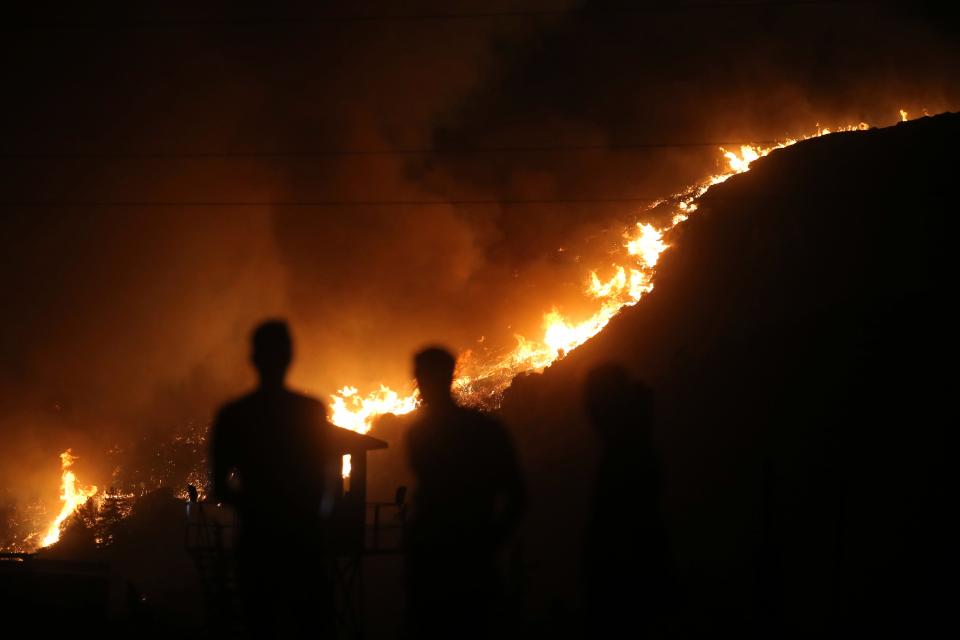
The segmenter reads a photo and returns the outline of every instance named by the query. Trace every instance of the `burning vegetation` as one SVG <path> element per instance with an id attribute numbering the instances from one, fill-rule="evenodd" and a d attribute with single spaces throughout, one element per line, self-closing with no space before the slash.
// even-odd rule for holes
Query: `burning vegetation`
<path id="1" fill-rule="evenodd" d="M 207 466 L 206 452 L 207 425 L 198 422 L 188 424 L 172 436 L 157 434 L 153 437 L 143 437 L 130 451 L 115 447 L 107 452 L 107 458 L 114 466 L 106 489 L 84 485 L 73 465 L 79 458 L 69 449 L 61 453 L 60 508 L 53 517 L 42 501 L 27 501 L 2 514 L 7 531 L 0 543 L 0 551 L 29 552 L 56 545 L 67 531 L 75 528 L 98 547 L 113 543 L 116 526 L 130 515 L 138 499 L 159 489 L 169 488 L 178 498 L 187 499 L 187 485 L 192 484 L 202 489 L 206 486 Z"/>
<path id="2" fill-rule="evenodd" d="M 45 547 L 55 543 L 60 539 L 61 527 L 65 520 L 97 493 L 97 487 L 94 485 L 87 487 L 78 486 L 75 473 L 71 469 L 76 458 L 72 454 L 72 450 L 68 450 L 60 454 L 62 471 L 61 482 L 61 494 L 60 499 L 63 503 L 60 511 L 41 541 L 40 546 Z"/>
<path id="3" fill-rule="evenodd" d="M 494 410 L 516 375 L 541 371 L 597 335 L 623 308 L 634 305 L 654 288 L 654 276 L 660 255 L 669 248 L 670 233 L 697 211 L 697 200 L 713 186 L 750 169 L 751 163 L 778 149 L 835 132 L 866 130 L 870 126 L 862 122 L 833 129 L 818 126 L 813 132 L 770 145 L 746 144 L 734 149 L 718 148 L 724 163 L 723 170 L 682 191 L 651 203 L 638 217 L 642 219 L 623 233 L 619 254 L 611 265 L 600 265 L 586 273 L 582 294 L 595 310 L 584 320 L 576 320 L 553 307 L 543 315 L 541 338 L 530 338 L 517 334 L 514 349 L 485 360 L 469 350 L 460 357 L 454 392 L 462 403 Z M 116 466 L 109 491 L 81 484 L 72 468 L 76 458 L 70 449 L 61 453 L 61 504 L 58 514 L 39 529 L 44 513 L 41 508 L 19 516 L 19 526 L 7 526 L 14 538 L 3 542 L 3 549 L 19 551 L 40 549 L 57 543 L 73 519 L 79 518 L 86 529 L 92 531 L 97 545 L 110 545 L 113 527 L 129 515 L 136 497 L 160 487 L 169 487 L 185 498 L 187 483 L 203 489 L 206 485 L 206 426 L 194 423 L 169 441 L 143 440 L 139 456 L 117 450 L 110 453 L 128 458 Z M 384 385 L 363 395 L 356 386 L 346 385 L 330 396 L 330 419 L 335 425 L 361 433 L 369 432 L 378 417 L 388 414 L 402 415 L 414 411 L 420 402 L 416 388 L 398 391 Z M 350 476 L 350 459 L 345 456 L 342 475 Z M 906 122 L 907 112 L 900 109 L 899 118 Z"/>
<path id="4" fill-rule="evenodd" d="M 744 144 L 735 149 L 719 148 L 725 166 L 723 170 L 680 192 L 652 203 L 639 217 L 646 220 L 664 220 L 661 224 L 640 222 L 624 232 L 618 260 L 614 264 L 593 269 L 586 275 L 583 293 L 597 310 L 585 320 L 573 320 L 555 307 L 543 315 L 543 335 L 537 340 L 517 334 L 514 350 L 488 360 L 478 361 L 470 351 L 461 357 L 454 386 L 461 403 L 495 409 L 503 392 L 517 374 L 541 371 L 600 332 L 616 314 L 626 307 L 634 305 L 647 293 L 653 290 L 655 270 L 660 254 L 669 248 L 668 238 L 674 228 L 688 219 L 697 209 L 696 200 L 712 187 L 749 170 L 751 163 L 777 149 L 788 147 L 800 141 L 839 132 L 865 130 L 870 127 L 866 122 L 832 128 L 818 127 L 809 134 L 787 139 L 772 145 Z M 354 386 L 345 386 L 330 397 L 331 420 L 336 425 L 363 433 L 369 431 L 376 417 L 389 413 L 400 415 L 413 411 L 418 403 L 416 390 L 399 392 L 381 384 L 379 389 L 362 396 Z M 900 109 L 901 120 L 906 119 L 906 112 Z M 600 273 L 610 274 L 604 279 Z"/>

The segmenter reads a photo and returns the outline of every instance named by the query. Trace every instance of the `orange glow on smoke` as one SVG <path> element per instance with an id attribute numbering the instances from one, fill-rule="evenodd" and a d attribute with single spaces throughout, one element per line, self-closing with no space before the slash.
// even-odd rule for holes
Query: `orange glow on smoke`
<path id="1" fill-rule="evenodd" d="M 62 524 L 82 505 L 97 492 L 97 486 L 82 487 L 77 484 L 76 475 L 70 469 L 77 458 L 72 455 L 72 450 L 68 449 L 60 454 L 62 471 L 61 478 L 61 494 L 60 499 L 63 503 L 60 512 L 48 529 L 41 543 L 40 547 L 46 547 L 59 541 Z"/>

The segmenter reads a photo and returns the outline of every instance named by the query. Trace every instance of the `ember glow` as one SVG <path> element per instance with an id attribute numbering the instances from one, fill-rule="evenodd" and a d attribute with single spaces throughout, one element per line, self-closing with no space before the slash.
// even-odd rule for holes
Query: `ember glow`
<path id="1" fill-rule="evenodd" d="M 72 450 L 68 449 L 60 454 L 62 471 L 61 480 L 61 494 L 60 499 L 63 503 L 60 512 L 48 529 L 41 543 L 40 547 L 47 547 L 59 541 L 61 533 L 61 526 L 73 513 L 91 497 L 97 493 L 97 486 L 82 487 L 78 485 L 75 473 L 70 469 L 77 458 L 72 455 Z"/>
<path id="2" fill-rule="evenodd" d="M 640 216 L 665 205 L 673 208 L 669 224 L 660 227 L 640 222 L 624 233 L 622 263 L 612 264 L 606 281 L 593 269 L 586 278 L 584 295 L 598 303 L 598 309 L 587 320 L 573 321 L 554 308 L 543 315 L 543 336 L 538 340 L 516 335 L 516 346 L 509 352 L 487 362 L 478 363 L 461 357 L 453 390 L 463 404 L 495 406 L 499 397 L 518 373 L 542 370 L 597 334 L 625 307 L 633 305 L 653 289 L 653 276 L 660 254 L 671 246 L 665 241 L 673 228 L 685 221 L 697 210 L 696 200 L 712 187 L 749 170 L 751 163 L 775 150 L 792 145 L 800 141 L 836 132 L 866 130 L 870 125 L 860 122 L 833 129 L 818 126 L 814 132 L 797 138 L 789 138 L 770 146 L 750 144 L 740 145 L 738 149 L 719 148 L 725 165 L 724 170 L 681 192 L 653 203 Z M 360 395 L 356 387 L 346 386 L 331 396 L 332 423 L 362 433 L 369 431 L 375 418 L 386 413 L 401 415 L 413 411 L 419 403 L 416 390 L 403 394 L 381 385 L 379 389 L 364 396 Z M 344 474 L 349 475 L 349 460 L 344 461 Z M 902 108 L 899 113 L 902 120 L 906 120 L 907 114 Z"/>

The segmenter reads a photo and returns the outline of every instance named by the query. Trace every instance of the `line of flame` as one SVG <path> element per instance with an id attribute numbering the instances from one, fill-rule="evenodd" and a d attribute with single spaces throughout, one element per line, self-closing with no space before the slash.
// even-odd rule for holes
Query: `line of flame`
<path id="1" fill-rule="evenodd" d="M 524 372 L 542 370 L 597 334 L 625 307 L 634 305 L 646 294 L 653 290 L 654 269 L 662 252 L 669 248 L 664 237 L 697 210 L 696 200 L 712 187 L 748 170 L 753 162 L 775 150 L 793 145 L 800 141 L 841 131 L 865 130 L 870 126 L 862 122 L 833 130 L 817 126 L 816 132 L 797 138 L 790 138 L 768 147 L 753 144 L 743 145 L 737 150 L 719 149 L 726 162 L 726 171 L 714 175 L 684 191 L 650 204 L 647 210 L 672 202 L 675 209 L 668 225 L 658 228 L 648 223 L 636 223 L 635 228 L 625 231 L 623 247 L 630 261 L 629 265 L 613 264 L 614 276 L 603 282 L 594 270 L 590 272 L 585 288 L 586 295 L 600 302 L 599 309 L 587 320 L 572 323 L 555 308 L 543 315 L 543 338 L 538 341 L 516 335 L 517 344 L 511 351 L 488 363 L 472 365 L 472 374 L 459 374 L 454 381 L 454 392 L 463 403 L 476 404 L 495 398 L 507 388 L 515 376 Z M 417 389 L 403 395 L 381 383 L 380 388 L 362 397 L 355 386 L 344 386 L 331 396 L 331 423 L 361 433 L 369 432 L 376 417 L 387 414 L 403 415 L 414 411 L 420 402 Z M 42 539 L 41 547 L 52 545 L 60 539 L 62 525 L 75 511 L 97 493 L 97 486 L 78 487 L 76 476 L 70 469 L 77 458 L 68 449 L 61 453 L 61 509 Z M 343 460 L 342 474 L 349 478 L 351 467 L 348 454 Z M 908 121 L 907 111 L 899 109 L 900 121 Z"/>
<path id="2" fill-rule="evenodd" d="M 775 150 L 790 146 L 800 141 L 842 131 L 868 130 L 869 124 L 862 122 L 833 129 L 817 126 L 816 132 L 796 138 L 789 138 L 767 147 L 754 144 L 741 145 L 738 149 L 719 149 L 726 163 L 726 169 L 687 189 L 650 205 L 647 211 L 670 201 L 675 208 L 669 224 L 659 229 L 648 223 L 639 223 L 624 233 L 624 249 L 630 264 L 614 264 L 614 276 L 603 282 L 595 270 L 590 272 L 585 291 L 588 296 L 601 302 L 599 308 L 588 320 L 573 323 L 555 308 L 543 315 L 543 337 L 539 340 L 531 340 L 519 335 L 514 349 L 489 363 L 471 366 L 471 374 L 461 374 L 454 380 L 454 391 L 461 401 L 470 404 L 486 404 L 505 390 L 517 374 L 529 371 L 540 371 L 596 335 L 625 307 L 632 306 L 653 289 L 654 269 L 662 252 L 669 248 L 665 236 L 675 227 L 688 219 L 697 208 L 696 200 L 711 188 L 735 175 L 748 171 L 752 163 Z M 356 387 L 346 386 L 331 396 L 331 419 L 334 424 L 362 433 L 369 432 L 375 418 L 388 413 L 403 415 L 414 410 L 419 402 L 416 389 L 403 395 L 382 384 L 379 389 L 364 396 L 360 395 Z M 906 121 L 907 113 L 901 109 L 900 118 Z M 349 461 L 345 461 L 345 474 L 349 473 Z"/>

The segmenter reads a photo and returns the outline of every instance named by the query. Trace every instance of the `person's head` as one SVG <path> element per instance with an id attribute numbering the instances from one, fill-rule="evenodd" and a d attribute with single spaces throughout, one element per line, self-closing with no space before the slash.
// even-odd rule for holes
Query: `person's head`
<path id="1" fill-rule="evenodd" d="M 268 320 L 257 326 L 252 335 L 252 349 L 251 360 L 259 375 L 261 387 L 271 387 L 282 386 L 286 373 L 292 359 L 292 342 L 287 324 L 282 320 Z"/>
<path id="2" fill-rule="evenodd" d="M 451 389 L 456 361 L 454 356 L 444 348 L 438 347 L 428 347 L 418 352 L 414 358 L 414 372 L 418 386 L 420 395 L 426 405 L 441 405 L 452 401 Z"/>
<path id="3" fill-rule="evenodd" d="M 601 437 L 608 439 L 649 430 L 653 417 L 653 392 L 648 386 L 632 378 L 626 368 L 617 363 L 608 363 L 596 367 L 588 372 L 584 389 L 587 414 L 596 430 L 600 433 Z"/>

